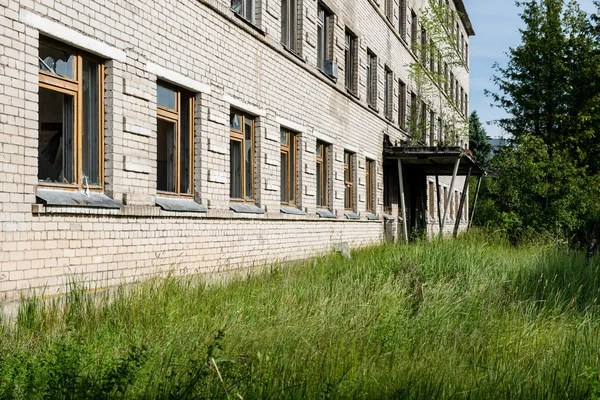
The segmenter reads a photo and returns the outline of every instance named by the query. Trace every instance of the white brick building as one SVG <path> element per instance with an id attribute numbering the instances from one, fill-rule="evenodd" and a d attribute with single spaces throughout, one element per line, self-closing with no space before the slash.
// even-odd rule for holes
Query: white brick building
<path id="1" fill-rule="evenodd" d="M 416 46 L 425 34 L 418 22 L 427 0 L 163 0 L 0 0 L 0 297 L 11 300 L 24 290 L 45 288 L 47 296 L 61 291 L 72 274 L 82 274 L 89 284 L 112 285 L 169 269 L 208 272 L 303 258 L 328 251 L 343 241 L 354 247 L 380 242 L 385 238 L 384 214 L 396 212 L 399 203 L 396 164 L 383 160 L 384 137 L 393 144 L 410 141 L 409 127 L 412 116 L 427 125 L 420 140 L 433 147 L 445 142 L 446 115 L 456 124 L 466 126 L 469 84 L 467 67 L 446 67 L 447 87 L 437 84 L 437 95 L 415 101 L 416 84 L 409 74 L 409 65 L 418 62 Z M 448 6 L 461 12 L 458 18 L 449 17 L 448 35 L 455 37 L 459 55 L 467 62 L 469 37 L 474 33 L 461 0 L 453 0 Z M 415 227 L 436 231 L 439 212 L 431 209 L 436 191 L 421 190 L 406 209 L 426 225 L 410 222 Z M 457 198 L 449 194 L 451 218 L 466 221 L 467 210 L 458 217 Z M 449 177 L 440 178 L 440 189 L 449 190 Z M 427 68 L 441 73 L 443 59 Z M 453 145 L 464 146 L 465 137 L 455 137 Z M 457 194 L 464 189 L 460 177 L 455 186 Z M 423 187 L 436 179 L 422 176 Z"/>

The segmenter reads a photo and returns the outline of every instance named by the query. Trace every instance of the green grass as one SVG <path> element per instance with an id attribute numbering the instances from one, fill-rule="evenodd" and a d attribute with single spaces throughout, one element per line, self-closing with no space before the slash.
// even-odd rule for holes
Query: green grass
<path id="1" fill-rule="evenodd" d="M 336 254 L 283 268 L 275 266 L 261 276 L 208 287 L 193 278 L 161 278 L 96 296 L 77 288 L 60 304 L 32 300 L 24 304 L 15 324 L 5 323 L 0 341 L 0 398 L 242 398 L 347 398 L 566 399 L 597 398 L 599 387 L 600 329 L 598 264 L 585 266 L 582 253 L 566 254 L 549 247 L 535 246 L 515 248 L 477 233 L 454 241 L 375 247 L 353 252 L 350 261 Z"/>

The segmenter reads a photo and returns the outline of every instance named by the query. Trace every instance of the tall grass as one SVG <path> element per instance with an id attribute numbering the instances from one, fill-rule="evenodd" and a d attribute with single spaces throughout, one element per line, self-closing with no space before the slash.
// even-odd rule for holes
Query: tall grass
<path id="1" fill-rule="evenodd" d="M 374 247 L 353 252 L 350 260 L 335 254 L 283 268 L 275 265 L 263 275 L 222 285 L 207 286 L 193 278 L 157 279 L 110 293 L 92 295 L 75 286 L 63 302 L 24 301 L 15 324 L 5 324 L 0 346 L 0 398 L 246 398 L 411 398 L 534 399 L 597 398 L 600 353 L 598 299 L 600 288 L 597 263 L 586 266 L 581 253 L 566 254 L 547 246 L 515 247 L 484 235 L 473 235 L 453 241 Z"/>

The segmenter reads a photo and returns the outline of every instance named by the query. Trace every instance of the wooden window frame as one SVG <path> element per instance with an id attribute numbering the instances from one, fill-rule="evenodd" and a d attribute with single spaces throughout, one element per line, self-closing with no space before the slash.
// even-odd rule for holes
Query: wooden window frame
<path id="1" fill-rule="evenodd" d="M 176 128 L 175 133 L 175 192 L 160 190 L 156 189 L 158 194 L 163 195 L 181 197 L 194 197 L 194 153 L 195 128 L 194 124 L 195 120 L 194 112 L 195 108 L 194 94 L 170 84 L 160 81 L 156 84 L 174 91 L 175 97 L 175 109 L 171 109 L 159 105 L 157 100 L 157 121 L 160 119 L 175 124 Z M 190 150 L 188 167 L 190 172 L 190 193 L 181 193 L 181 158 L 180 139 L 182 124 L 182 109 L 184 105 L 182 102 L 183 94 L 189 96 L 189 103 L 185 105 L 188 109 L 189 117 L 189 152 Z"/>
<path id="2" fill-rule="evenodd" d="M 374 189 L 375 185 L 374 181 L 375 175 L 375 162 L 370 159 L 366 159 L 365 171 L 366 177 L 365 175 L 366 181 L 365 180 L 366 188 L 366 212 L 374 212 L 375 208 L 374 206 L 375 202 L 374 195 Z"/>
<path id="3" fill-rule="evenodd" d="M 254 205 L 256 192 L 255 183 L 255 142 L 256 120 L 254 116 L 245 113 L 240 110 L 235 109 L 231 109 L 230 114 L 236 114 L 240 116 L 240 130 L 235 130 L 230 127 L 230 141 L 240 142 L 241 146 L 241 165 L 240 169 L 241 191 L 241 198 L 231 197 L 231 191 L 230 194 L 230 201 L 238 203 L 250 203 Z M 251 120 L 251 156 L 252 161 L 250 165 L 252 180 L 251 184 L 252 190 L 252 196 L 247 198 L 246 187 L 246 159 L 245 146 L 247 139 L 245 139 L 245 132 L 244 132 L 246 120 L 247 119 Z M 230 170 L 230 179 L 233 172 Z"/>
<path id="4" fill-rule="evenodd" d="M 321 180 L 321 187 L 319 188 L 321 192 L 321 198 L 317 194 L 316 203 L 317 208 L 329 208 L 329 157 L 330 145 L 326 143 L 321 141 L 317 141 L 316 145 L 318 150 L 316 154 L 316 164 L 321 166 L 320 176 Z"/>
<path id="5" fill-rule="evenodd" d="M 286 181 L 288 186 L 288 190 L 286 190 L 286 201 L 281 201 L 281 205 L 294 206 L 297 204 L 298 196 L 298 191 L 297 182 L 299 138 L 298 134 L 285 128 L 281 128 L 280 135 L 285 132 L 286 136 L 286 144 L 280 142 L 280 155 L 287 154 L 287 174 Z M 293 188 L 294 195 L 294 199 L 290 199 L 290 192 L 289 188 Z M 293 163 L 292 161 L 292 157 L 289 156 L 293 154 Z M 283 186 L 279 189 L 283 191 Z M 282 156 L 280 160 L 284 160 Z"/>
<path id="6" fill-rule="evenodd" d="M 355 207 L 355 203 L 354 199 L 355 195 L 354 174 L 354 167 L 355 153 L 344 151 L 344 183 L 345 187 L 344 196 L 344 209 L 348 211 L 354 211 Z"/>
<path id="7" fill-rule="evenodd" d="M 435 216 L 435 207 L 434 209 L 435 202 L 434 191 L 435 185 L 434 187 L 434 182 L 430 181 L 428 183 L 429 194 L 428 192 L 429 197 L 428 202 L 429 209 L 429 213 L 428 213 L 430 218 L 434 218 Z"/>
<path id="8" fill-rule="evenodd" d="M 59 76 L 46 71 L 38 70 L 39 82 L 39 88 L 73 96 L 74 109 L 73 114 L 73 157 L 74 183 L 49 182 L 38 180 L 38 186 L 45 187 L 53 187 L 71 190 L 76 190 L 83 187 L 82 143 L 83 127 L 83 58 L 87 59 L 98 64 L 98 168 L 100 184 L 90 184 L 86 181 L 88 189 L 99 191 L 104 190 L 104 134 L 105 130 L 104 87 L 104 60 L 88 53 L 54 40 L 46 38 L 40 38 L 39 43 L 48 45 L 61 50 L 71 52 L 74 58 L 73 69 L 74 77 L 70 78 Z"/>

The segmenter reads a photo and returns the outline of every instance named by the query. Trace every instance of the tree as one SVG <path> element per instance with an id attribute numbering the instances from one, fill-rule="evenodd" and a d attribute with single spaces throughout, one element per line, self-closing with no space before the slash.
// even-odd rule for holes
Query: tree
<path id="1" fill-rule="evenodd" d="M 503 108 L 509 115 L 499 123 L 512 137 L 512 143 L 491 159 L 489 168 L 492 178 L 483 187 L 480 208 L 477 218 L 479 223 L 504 229 L 515 240 L 537 234 L 550 235 L 567 239 L 585 240 L 598 231 L 600 223 L 600 208 L 597 200 L 600 196 L 600 162 L 598 158 L 600 143 L 600 30 L 592 21 L 599 22 L 596 16 L 589 17 L 581 11 L 576 1 L 565 4 L 564 0 L 533 0 L 517 4 L 523 7 L 522 18 L 526 26 L 520 30 L 522 43 L 508 51 L 509 60 L 506 68 L 496 67 L 497 75 L 493 77 L 499 93 L 488 92 L 497 106 Z"/>
<path id="2" fill-rule="evenodd" d="M 488 142 L 486 132 L 480 121 L 477 111 L 473 111 L 469 117 L 469 147 L 479 164 L 485 167 L 491 154 L 492 148 L 491 144 Z"/>
<path id="3" fill-rule="evenodd" d="M 505 68 L 496 65 L 497 74 L 492 78 L 499 89 L 498 93 L 487 92 L 498 107 L 503 108 L 509 116 L 500 120 L 500 126 L 518 142 L 526 134 L 541 138 L 543 142 L 553 148 L 567 149 L 573 162 L 581 166 L 594 165 L 594 172 L 598 171 L 595 155 L 588 151 L 598 143 L 598 112 L 600 105 L 600 88 L 597 82 L 600 77 L 599 41 L 593 37 L 593 27 L 590 20 L 575 1 L 565 4 L 563 0 L 534 0 L 517 4 L 523 7 L 522 17 L 526 27 L 520 30 L 522 43 L 508 51 L 509 61 Z"/>

